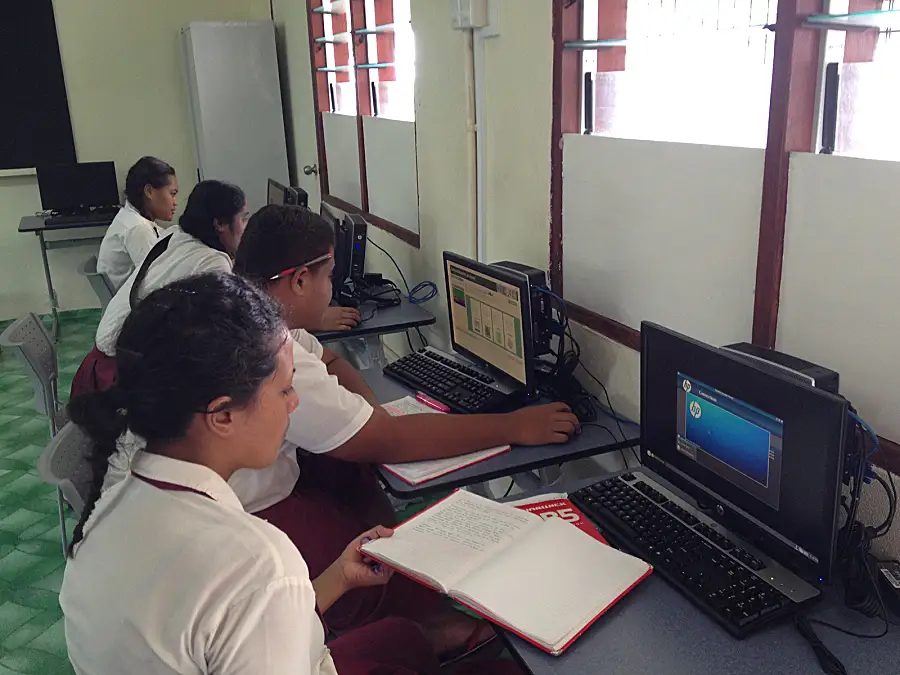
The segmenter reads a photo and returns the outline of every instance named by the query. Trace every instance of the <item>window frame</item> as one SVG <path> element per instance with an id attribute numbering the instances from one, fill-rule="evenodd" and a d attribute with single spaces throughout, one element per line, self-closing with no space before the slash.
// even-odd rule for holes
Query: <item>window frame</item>
<path id="1" fill-rule="evenodd" d="M 364 118 L 373 116 L 372 82 L 369 53 L 369 35 L 357 36 L 356 32 L 367 28 L 366 0 L 306 0 L 308 19 L 308 35 L 311 73 L 313 88 L 319 179 L 322 196 L 322 201 L 346 212 L 361 215 L 368 223 L 391 234 L 415 248 L 420 248 L 420 234 L 370 212 L 366 163 L 364 128 Z M 329 193 L 328 167 L 325 143 L 323 113 L 345 114 L 333 110 L 328 72 L 320 69 L 327 68 L 327 45 L 318 40 L 325 38 L 325 14 L 314 9 L 339 3 L 347 8 L 351 22 L 347 28 L 351 33 L 348 57 L 355 73 L 356 110 L 354 115 L 348 115 L 356 118 L 357 142 L 359 150 L 360 207 Z M 389 16 L 393 19 L 393 0 L 374 0 L 376 22 Z M 393 35 L 389 33 L 376 34 L 376 40 L 383 35 L 391 37 L 382 41 L 385 49 L 393 47 Z"/>

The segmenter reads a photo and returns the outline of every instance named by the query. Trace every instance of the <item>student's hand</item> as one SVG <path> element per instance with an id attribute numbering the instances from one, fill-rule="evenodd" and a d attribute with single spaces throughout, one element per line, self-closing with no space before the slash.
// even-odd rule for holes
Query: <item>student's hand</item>
<path id="1" fill-rule="evenodd" d="M 354 308 L 331 306 L 326 309 L 320 322 L 320 326 L 316 326 L 316 330 L 323 331 L 342 331 L 349 330 L 356 327 L 360 322 L 361 317 L 360 312 Z"/>
<path id="2" fill-rule="evenodd" d="M 393 536 L 393 530 L 382 526 L 378 526 L 364 533 L 350 543 L 335 563 L 340 570 L 342 580 L 348 589 L 363 587 L 383 585 L 391 578 L 393 571 L 385 566 L 364 556 L 358 550 L 361 545 L 374 539 Z"/>
<path id="3" fill-rule="evenodd" d="M 509 414 L 513 419 L 514 443 L 520 445 L 540 445 L 552 443 L 563 443 L 567 441 L 581 429 L 577 418 L 565 403 L 553 403 L 544 405 L 527 407 Z"/>

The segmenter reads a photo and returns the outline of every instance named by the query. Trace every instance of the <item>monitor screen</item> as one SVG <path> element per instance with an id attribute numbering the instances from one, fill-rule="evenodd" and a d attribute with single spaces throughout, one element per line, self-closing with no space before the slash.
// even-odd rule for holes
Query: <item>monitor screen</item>
<path id="1" fill-rule="evenodd" d="M 119 196 L 114 162 L 93 162 L 65 165 L 38 166 L 37 175 L 43 210 L 69 213 L 96 207 L 105 207 L 118 205 L 120 201 Z"/>
<path id="2" fill-rule="evenodd" d="M 845 399 L 745 361 L 724 350 L 713 347 L 651 323 L 643 323 L 641 333 L 641 448 L 643 464 L 705 504 L 707 513 L 740 536 L 753 540 L 763 551 L 807 577 L 830 578 L 837 527 L 848 407 Z"/>
<path id="3" fill-rule="evenodd" d="M 287 203 L 285 196 L 285 186 L 269 178 L 267 189 L 267 205 L 282 205 Z"/>
<path id="4" fill-rule="evenodd" d="M 450 303 L 451 328 L 454 344 L 470 354 L 505 373 L 523 385 L 527 384 L 525 326 L 529 323 L 523 311 L 523 292 L 527 293 L 527 280 L 523 291 L 522 285 L 513 283 L 501 272 L 492 273 L 490 266 L 477 264 L 470 266 L 461 260 L 446 259 L 447 290 Z"/>
<path id="5" fill-rule="evenodd" d="M 684 373 L 678 373 L 676 386 L 677 406 L 677 448 L 682 454 L 719 475 L 774 509 L 779 509 L 783 434 L 783 421 L 776 417 L 712 387 Z"/>

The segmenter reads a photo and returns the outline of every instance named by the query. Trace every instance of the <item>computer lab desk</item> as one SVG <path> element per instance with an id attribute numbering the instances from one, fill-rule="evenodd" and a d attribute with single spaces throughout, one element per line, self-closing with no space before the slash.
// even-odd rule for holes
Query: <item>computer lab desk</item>
<path id="1" fill-rule="evenodd" d="M 451 490 L 455 488 L 482 483 L 493 479 L 560 464 L 582 458 L 622 450 L 637 445 L 639 441 L 639 426 L 620 418 L 625 440 L 620 435 L 614 418 L 604 411 L 598 411 L 598 419 L 590 426 L 583 427 L 581 434 L 566 443 L 530 447 L 514 446 L 510 451 L 430 481 L 413 486 L 408 484 L 392 474 L 379 468 L 379 472 L 389 491 L 396 497 L 407 499 Z M 385 403 L 415 394 L 413 390 L 383 375 L 381 369 L 369 369 L 361 372 L 380 402 Z M 429 438 L 422 438 L 423 446 L 429 442 Z M 593 425 L 604 425 L 606 429 Z"/>
<path id="2" fill-rule="evenodd" d="M 659 576 L 652 575 L 604 615 L 560 657 L 551 656 L 513 635 L 504 633 L 504 639 L 514 657 L 534 675 L 816 675 L 822 673 L 812 649 L 790 622 L 777 624 L 741 641 L 734 639 Z M 857 639 L 820 626 L 813 626 L 820 639 L 843 663 L 850 674 L 900 673 L 900 627 L 892 626 L 887 635 L 877 640 Z M 823 599 L 805 613 L 860 633 L 878 634 L 884 623 L 876 618 L 871 620 L 844 608 L 842 593 L 830 588 Z M 550 490 L 570 492 L 600 480 L 602 476 Z"/>
<path id="3" fill-rule="evenodd" d="M 57 341 L 59 330 L 58 305 L 58 297 L 53 285 L 48 258 L 47 251 L 70 247 L 87 245 L 98 246 L 102 242 L 103 236 L 97 228 L 107 228 L 111 223 L 115 214 L 111 214 L 108 221 L 99 222 L 95 221 L 75 222 L 53 225 L 47 225 L 45 216 L 25 216 L 21 218 L 18 230 L 21 233 L 34 233 L 38 238 L 49 299 L 52 319 L 52 340 Z M 51 232 L 58 233 L 53 239 L 46 239 L 45 234 Z"/>
<path id="4" fill-rule="evenodd" d="M 359 370 L 367 370 L 376 367 L 379 371 L 387 362 L 381 339 L 382 335 L 400 333 L 413 329 L 435 324 L 435 316 L 420 305 L 410 303 L 406 298 L 402 298 L 400 305 L 375 310 L 374 306 L 367 303 L 362 305 L 359 310 L 363 321 L 353 329 L 342 331 L 327 331 L 313 333 L 322 344 L 341 342 L 346 347 L 344 355 L 348 357 Z M 351 341 L 359 342 L 364 355 L 351 348 Z"/>

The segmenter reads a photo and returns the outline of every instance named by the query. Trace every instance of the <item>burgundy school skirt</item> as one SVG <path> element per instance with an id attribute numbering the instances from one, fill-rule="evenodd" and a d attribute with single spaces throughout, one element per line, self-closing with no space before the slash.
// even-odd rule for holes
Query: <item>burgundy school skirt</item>
<path id="1" fill-rule="evenodd" d="M 95 346 L 82 362 L 74 377 L 71 388 L 70 399 L 80 395 L 102 391 L 112 386 L 116 379 L 116 369 L 115 358 L 107 355 L 101 351 Z"/>

